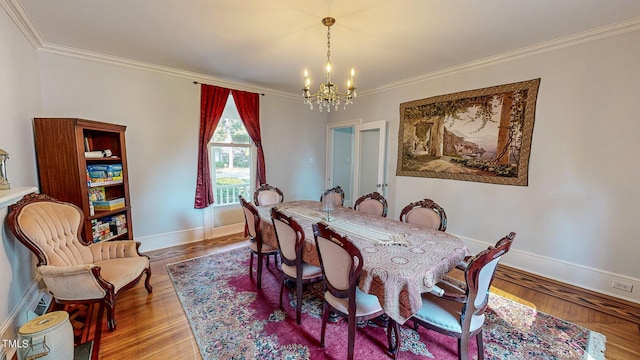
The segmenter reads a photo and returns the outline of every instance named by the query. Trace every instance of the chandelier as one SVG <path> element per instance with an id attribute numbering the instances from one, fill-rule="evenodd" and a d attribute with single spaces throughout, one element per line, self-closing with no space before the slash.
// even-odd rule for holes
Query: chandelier
<path id="1" fill-rule="evenodd" d="M 352 104 L 352 99 L 356 97 L 356 88 L 353 81 L 354 69 L 351 69 L 350 77 L 347 82 L 347 93 L 341 93 L 337 85 L 332 82 L 331 73 L 330 50 L 330 27 L 335 23 L 335 19 L 331 17 L 325 17 L 322 21 L 323 25 L 327 26 L 327 54 L 326 77 L 325 82 L 321 84 L 317 93 L 311 95 L 310 88 L 310 81 L 307 70 L 304 71 L 304 87 L 301 92 L 304 98 L 304 104 L 308 104 L 312 111 L 315 102 L 322 113 L 324 107 L 329 113 L 332 107 L 337 111 L 340 105 L 343 104 L 345 109 L 348 104 Z"/>

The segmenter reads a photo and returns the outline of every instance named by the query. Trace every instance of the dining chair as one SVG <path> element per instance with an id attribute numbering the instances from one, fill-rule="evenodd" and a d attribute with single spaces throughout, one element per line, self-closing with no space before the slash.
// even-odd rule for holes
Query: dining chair
<path id="1" fill-rule="evenodd" d="M 470 258 L 464 272 L 464 282 L 459 282 L 452 279 L 448 281 L 441 281 L 437 285 L 442 291 L 437 295 L 433 293 L 426 293 L 422 295 L 422 305 L 420 309 L 411 319 L 414 325 L 414 329 L 418 331 L 418 326 L 422 326 L 448 336 L 456 337 L 458 344 L 458 360 L 469 359 L 469 341 L 472 336 L 476 336 L 478 360 L 484 359 L 484 349 L 482 337 L 482 330 L 485 320 L 485 312 L 489 297 L 489 292 L 499 260 L 508 252 L 516 234 L 512 232 L 496 244 Z"/>
<path id="2" fill-rule="evenodd" d="M 388 205 L 386 200 L 379 192 L 373 192 L 362 196 L 357 199 L 354 205 L 353 209 L 369 214 L 378 215 L 383 217 L 387 216 L 388 209 Z"/>
<path id="3" fill-rule="evenodd" d="M 274 186 L 267 184 L 263 184 L 257 188 L 254 193 L 254 201 L 256 206 L 277 204 L 284 202 L 284 196 L 282 191 L 278 188 Z"/>
<path id="4" fill-rule="evenodd" d="M 300 324 L 302 306 L 303 284 L 318 282 L 322 280 L 322 270 L 318 267 L 302 261 L 302 252 L 305 239 L 305 235 L 304 231 L 298 222 L 285 214 L 274 206 L 271 210 L 271 217 L 273 224 L 280 253 L 281 271 L 283 276 L 280 288 L 280 309 L 283 309 L 282 301 L 284 286 L 286 281 L 294 282 L 296 286 L 296 323 Z"/>
<path id="5" fill-rule="evenodd" d="M 275 264 L 277 268 L 277 261 L 278 249 L 268 244 L 263 242 L 259 214 L 255 206 L 247 201 L 242 195 L 238 195 L 244 213 L 246 224 L 246 230 L 250 239 L 249 247 L 250 251 L 250 277 L 253 278 L 253 266 L 254 254 L 257 258 L 257 288 L 261 289 L 262 266 L 264 257 L 267 259 L 267 268 L 269 264 L 268 257 L 273 255 Z"/>
<path id="6" fill-rule="evenodd" d="M 447 225 L 447 218 L 445 210 L 439 205 L 431 199 L 424 199 L 419 201 L 410 203 L 402 209 L 400 216 L 400 221 L 419 226 L 442 231 L 446 231 Z"/>
<path id="7" fill-rule="evenodd" d="M 322 202 L 325 196 L 332 194 L 334 201 L 334 206 L 343 206 L 345 194 L 343 189 L 339 186 L 333 186 L 335 187 L 325 190 L 325 191 L 320 198 L 321 203 Z"/>
<path id="8" fill-rule="evenodd" d="M 361 291 L 358 287 L 358 279 L 363 266 L 363 260 L 360 250 L 350 242 L 348 238 L 336 232 L 326 224 L 322 222 L 313 224 L 314 238 L 324 280 L 324 296 L 323 315 L 321 333 L 321 347 L 325 346 L 325 338 L 326 326 L 330 311 L 347 319 L 348 331 L 348 360 L 353 359 L 356 327 L 357 322 L 374 319 L 385 314 L 377 297 Z M 389 317 L 387 324 L 387 337 L 389 346 L 388 351 L 395 360 L 400 346 L 400 336 L 398 323 Z"/>
<path id="9" fill-rule="evenodd" d="M 52 294 L 57 304 L 88 303 L 100 303 L 106 307 L 108 329 L 113 332 L 116 328 L 115 311 L 116 299 L 125 291 L 136 286 L 143 276 L 146 275 L 145 286 L 148 293 L 152 293 L 150 282 L 151 271 L 149 258 L 139 253 L 140 242 L 129 240 L 113 240 L 87 244 L 81 237 L 81 229 L 84 223 L 84 212 L 74 204 L 59 201 L 47 195 L 34 193 L 26 195 L 19 201 L 9 207 L 7 223 L 16 238 L 34 254 L 37 260 L 36 268 L 46 287 Z M 25 263 L 24 267 L 30 267 L 31 263 Z"/>

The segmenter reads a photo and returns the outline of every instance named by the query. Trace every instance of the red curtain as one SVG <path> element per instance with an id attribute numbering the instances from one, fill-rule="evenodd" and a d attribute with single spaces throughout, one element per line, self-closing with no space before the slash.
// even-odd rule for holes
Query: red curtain
<path id="1" fill-rule="evenodd" d="M 201 84 L 201 105 L 200 124 L 198 148 L 198 162 L 197 179 L 194 208 L 199 209 L 205 208 L 214 203 L 214 199 L 211 180 L 208 144 L 214 133 L 224 110 L 229 95 L 230 89 L 209 85 Z"/>
<path id="2" fill-rule="evenodd" d="M 261 138 L 259 112 L 259 94 L 236 90 L 231 90 L 235 103 L 241 119 L 250 137 L 257 149 L 257 162 L 256 187 L 266 183 L 266 178 L 265 163 L 263 149 L 261 142 Z"/>

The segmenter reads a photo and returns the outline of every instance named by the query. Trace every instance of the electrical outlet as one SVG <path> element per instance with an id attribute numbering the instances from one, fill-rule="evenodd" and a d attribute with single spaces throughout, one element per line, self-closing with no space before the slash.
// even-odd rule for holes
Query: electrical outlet
<path id="1" fill-rule="evenodd" d="M 633 285 L 629 283 L 624 282 L 617 280 L 613 280 L 612 284 L 612 288 L 617 289 L 628 292 L 632 292 L 633 288 Z"/>

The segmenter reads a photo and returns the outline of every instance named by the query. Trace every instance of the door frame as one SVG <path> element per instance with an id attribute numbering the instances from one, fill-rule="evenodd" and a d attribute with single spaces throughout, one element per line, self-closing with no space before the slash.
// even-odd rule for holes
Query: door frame
<path id="1" fill-rule="evenodd" d="M 347 121 L 331 123 L 327 123 L 326 150 L 326 158 L 325 165 L 326 163 L 325 174 L 325 189 L 333 187 L 333 157 L 334 143 L 333 130 L 339 128 L 346 128 L 350 127 L 353 128 L 354 139 L 352 139 L 351 163 L 350 170 L 351 174 L 355 174 L 354 160 L 355 156 L 355 139 L 357 126 L 362 123 L 362 119 L 355 119 Z M 355 201 L 353 198 L 354 191 L 353 190 L 354 181 L 353 177 L 350 177 L 351 189 L 349 197 L 348 201 Z"/>

